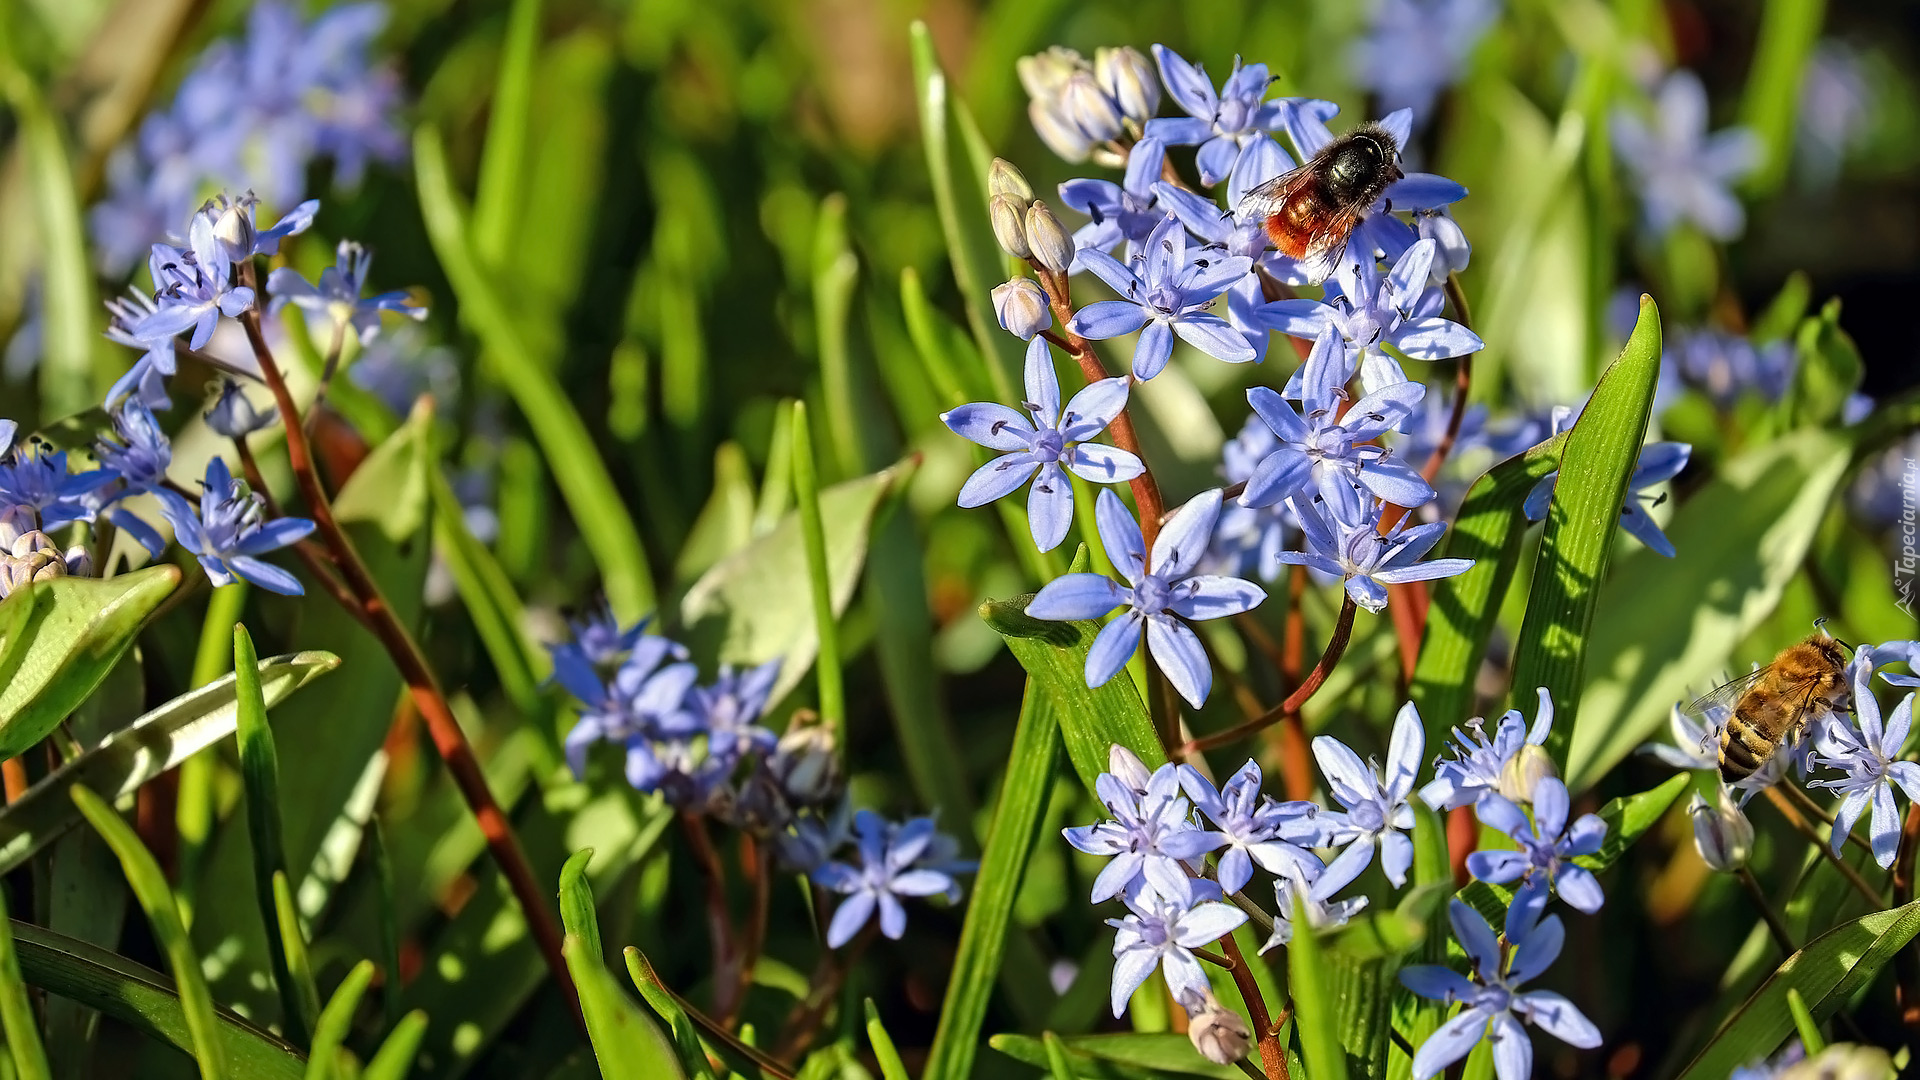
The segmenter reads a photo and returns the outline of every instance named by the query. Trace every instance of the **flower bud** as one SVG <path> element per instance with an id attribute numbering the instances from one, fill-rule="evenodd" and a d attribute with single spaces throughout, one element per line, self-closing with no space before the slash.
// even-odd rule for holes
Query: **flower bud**
<path id="1" fill-rule="evenodd" d="M 1040 54 L 1021 58 L 1016 64 L 1018 75 L 1029 96 L 1029 116 L 1038 134 L 1055 153 L 1068 161 L 1077 162 L 1087 158 L 1096 139 L 1086 131 L 1066 100 L 1069 83 L 1082 76 L 1092 82 L 1092 69 L 1077 52 L 1056 46 Z M 1093 81 L 1093 89 L 1098 92 L 1098 83 Z"/>
<path id="2" fill-rule="evenodd" d="M 256 409 L 235 380 L 227 379 L 209 387 L 218 390 L 219 398 L 205 415 L 209 426 L 217 433 L 228 438 L 240 438 L 272 424 L 276 418 L 277 410 L 270 406 L 263 411 Z"/>
<path id="3" fill-rule="evenodd" d="M 992 197 L 989 204 L 990 220 L 995 237 L 1003 251 L 1017 258 L 1026 259 L 1031 257 L 1032 253 L 1023 222 L 1028 203 L 1011 194 L 999 194 Z"/>
<path id="4" fill-rule="evenodd" d="M 1751 854 L 1754 841 L 1754 828 L 1738 806 L 1732 803 L 1723 788 L 1717 807 L 1709 803 L 1696 792 L 1689 809 L 1693 824 L 1696 847 L 1701 857 L 1711 869 L 1720 872 L 1734 872 L 1745 866 Z"/>
<path id="5" fill-rule="evenodd" d="M 1002 328 L 1027 342 L 1051 325 L 1052 319 L 1047 296 L 1040 286 L 1029 277 L 1016 277 L 995 287 L 991 294 L 996 315 Z"/>
<path id="6" fill-rule="evenodd" d="M 1144 795 L 1150 782 L 1151 775 L 1139 757 L 1126 747 L 1117 743 L 1110 746 L 1108 772 L 1118 779 L 1130 789 Z"/>
<path id="7" fill-rule="evenodd" d="M 1877 1047 L 1843 1043 L 1831 1045 L 1815 1056 L 1792 1065 L 1777 1074 L 1778 1080 L 1890 1080 L 1896 1074 L 1891 1059 L 1886 1051 Z"/>
<path id="8" fill-rule="evenodd" d="M 1142 54 L 1131 47 L 1102 47 L 1096 50 L 1094 68 L 1100 86 L 1126 119 L 1142 125 L 1156 113 L 1160 102 L 1161 86 L 1153 64 Z"/>
<path id="9" fill-rule="evenodd" d="M 1093 143 L 1078 126 L 1057 109 L 1036 100 L 1029 103 L 1029 118 L 1040 138 L 1054 153 L 1067 162 L 1076 163 L 1086 161 L 1093 153 Z"/>
<path id="10" fill-rule="evenodd" d="M 1497 790 L 1499 794 L 1511 801 L 1531 803 L 1534 789 L 1541 780 L 1558 777 L 1550 755 L 1540 746 L 1532 743 L 1526 743 L 1503 765 Z"/>
<path id="11" fill-rule="evenodd" d="M 1211 993 L 1204 991 L 1191 991 L 1183 996 L 1181 1003 L 1189 1013 L 1189 1038 L 1195 1048 L 1203 1057 L 1217 1064 L 1228 1065 L 1246 1058 L 1252 1046 L 1251 1031 L 1245 1020 L 1235 1012 L 1224 1007 Z"/>
<path id="12" fill-rule="evenodd" d="M 1430 268 L 1430 280 L 1435 284 L 1443 284 L 1451 272 L 1462 271 L 1468 267 L 1471 255 L 1471 246 L 1457 222 L 1449 215 L 1445 208 L 1414 211 L 1413 220 L 1419 238 L 1436 240 L 1435 255 Z"/>
<path id="13" fill-rule="evenodd" d="M 833 730 L 819 723 L 791 727 L 780 739 L 768 767 L 780 784 L 789 804 L 796 806 L 818 806 L 831 802 L 841 788 L 841 775 Z"/>
<path id="14" fill-rule="evenodd" d="M 1035 200 L 1027 210 L 1025 221 L 1026 238 L 1034 260 L 1047 269 L 1062 273 L 1067 271 L 1075 256 L 1075 247 L 1071 237 L 1044 201 Z"/>
<path id="15" fill-rule="evenodd" d="M 206 202 L 199 213 L 211 220 L 213 238 L 221 256 L 229 262 L 243 262 L 252 257 L 257 243 L 257 232 L 254 215 L 257 199 L 250 193 L 235 199 L 230 199 L 223 193 Z"/>
<path id="16" fill-rule="evenodd" d="M 1061 93 L 1061 109 L 1067 119 L 1077 126 L 1090 142 L 1104 142 L 1116 138 L 1122 132 L 1122 116 L 1118 107 L 1102 88 L 1091 73 L 1082 72 L 1074 75 L 1067 83 Z"/>
<path id="17" fill-rule="evenodd" d="M 996 157 L 990 165 L 987 182 L 989 196 L 1010 195 L 1017 199 L 1022 211 L 1034 196 L 1033 190 L 1022 172 L 1007 159 Z"/>
<path id="18" fill-rule="evenodd" d="M 1039 54 L 1021 57 L 1016 62 L 1016 73 L 1030 99 L 1052 102 L 1058 98 L 1068 80 L 1078 72 L 1092 70 L 1084 59 L 1076 50 L 1056 45 Z"/>
<path id="19" fill-rule="evenodd" d="M 0 552 L 0 598 L 9 595 L 14 591 L 35 582 L 48 581 L 68 575 L 67 558 L 47 534 L 36 528 L 17 535 L 9 549 Z"/>
<path id="20" fill-rule="evenodd" d="M 90 552 L 85 546 L 77 545 L 68 549 L 64 556 L 66 577 L 90 577 L 94 576 Z"/>

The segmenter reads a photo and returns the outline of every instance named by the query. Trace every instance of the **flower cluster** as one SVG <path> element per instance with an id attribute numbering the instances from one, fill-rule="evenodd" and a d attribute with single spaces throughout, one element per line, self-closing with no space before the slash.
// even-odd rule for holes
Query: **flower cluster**
<path id="1" fill-rule="evenodd" d="M 114 152 L 107 165 L 108 196 L 91 213 L 91 231 L 105 269 L 115 274 L 130 268 L 144 251 L 148 237 L 163 235 L 194 207 L 208 185 L 250 188 L 275 205 L 290 205 L 306 182 L 310 161 L 330 157 L 342 183 L 355 184 L 369 162 L 393 162 L 404 158 L 406 142 L 398 117 L 401 95 L 398 73 L 369 59 L 368 49 L 387 21 L 387 10 L 377 2 L 336 6 L 305 23 L 292 5 L 269 1 L 252 7 L 243 39 L 218 41 L 203 52 L 181 83 L 170 108 L 147 114 L 135 139 Z"/>
<path id="2" fill-rule="evenodd" d="M 564 740 L 566 758 L 576 777 L 585 779 L 592 747 L 605 742 L 621 750 L 625 780 L 638 791 L 656 794 L 685 816 L 718 820 L 770 842 L 788 867 L 809 875 L 823 888 L 846 895 L 828 926 L 829 947 L 842 947 L 877 914 L 882 934 L 897 940 L 905 929 L 900 897 L 961 896 L 955 876 L 973 868 L 958 859 L 956 842 L 938 832 L 931 817 L 891 824 L 867 809 L 854 813 L 846 799 L 833 732 L 795 721 L 782 736 L 761 724 L 782 665 L 778 659 L 744 671 L 722 665 L 712 682 L 702 683 L 685 647 L 648 629 L 647 620 L 625 628 L 604 608 L 573 622 L 573 640 L 550 646 L 555 680 L 577 700 L 579 718 Z"/>

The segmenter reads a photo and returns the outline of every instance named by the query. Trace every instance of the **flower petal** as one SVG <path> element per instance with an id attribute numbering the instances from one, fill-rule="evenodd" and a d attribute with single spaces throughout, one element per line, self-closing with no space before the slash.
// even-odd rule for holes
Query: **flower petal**
<path id="1" fill-rule="evenodd" d="M 1061 422 L 1061 432 L 1066 441 L 1077 442 L 1087 440 L 1108 426 L 1126 406 L 1131 382 L 1125 375 L 1091 382 L 1070 399 Z"/>
<path id="2" fill-rule="evenodd" d="M 1549 991 L 1531 991 L 1517 996 L 1515 1004 L 1534 1025 L 1577 1048 L 1588 1049 L 1602 1045 L 1601 1033 L 1576 1006 L 1563 996 Z"/>
<path id="3" fill-rule="evenodd" d="M 1145 381 L 1157 376 L 1164 369 L 1171 357 L 1173 344 L 1173 333 L 1165 321 L 1155 319 L 1144 322 L 1131 361 L 1131 371 L 1136 378 Z"/>
<path id="4" fill-rule="evenodd" d="M 1144 466 L 1137 456 L 1127 451 L 1097 443 L 1081 443 L 1071 450 L 1066 459 L 1067 468 L 1076 475 L 1094 483 L 1112 483 L 1132 480 L 1144 472 Z"/>
<path id="5" fill-rule="evenodd" d="M 1219 316 L 1203 312 L 1188 312 L 1176 317 L 1172 324 L 1174 332 L 1182 339 L 1199 350 L 1217 359 L 1229 362 L 1251 362 L 1257 353 L 1243 335 Z"/>
<path id="6" fill-rule="evenodd" d="M 1097 688 L 1114 676 L 1131 659 L 1139 645 L 1142 619 L 1134 612 L 1130 610 L 1106 625 L 1096 636 L 1090 648 L 1084 671 L 1089 688 Z"/>
<path id="7" fill-rule="evenodd" d="M 1030 532 L 1038 550 L 1044 553 L 1057 547 L 1065 537 L 1071 524 L 1074 508 L 1074 500 L 1071 481 L 1058 464 L 1050 462 L 1040 467 L 1030 489 L 1028 503 Z"/>
<path id="8" fill-rule="evenodd" d="M 1059 383 L 1047 342 L 1037 334 L 1029 344 L 1025 355 L 1024 372 L 1025 406 L 1035 414 L 1035 427 L 1040 428 L 1054 428 L 1058 426 L 1060 401 Z"/>
<path id="9" fill-rule="evenodd" d="M 1026 614 L 1037 619 L 1060 620 L 1082 620 L 1099 618 L 1116 607 L 1129 602 L 1126 590 L 1103 575 L 1088 573 L 1069 573 L 1048 582 L 1025 608 Z"/>
<path id="10" fill-rule="evenodd" d="M 1465 1056 L 1486 1036 L 1488 1015 L 1480 1009 L 1468 1009 L 1440 1026 L 1416 1051 L 1412 1064 L 1412 1080 L 1426 1080 L 1437 1075 Z"/>
<path id="11" fill-rule="evenodd" d="M 1028 450 L 1031 444 L 1028 436 L 1035 432 L 1031 420 L 1020 412 L 998 403 L 982 402 L 962 405 L 941 415 L 940 419 L 955 433 L 978 444 L 1003 452 Z"/>
<path id="12" fill-rule="evenodd" d="M 1250 610 L 1264 601 L 1267 595 L 1258 585 L 1240 578 L 1217 575 L 1202 575 L 1186 579 L 1182 593 L 1168 607 L 1181 618 L 1197 621 L 1226 617 Z"/>
<path id="13" fill-rule="evenodd" d="M 1070 330 L 1090 340 L 1102 340 L 1122 336 L 1140 330 L 1147 322 L 1147 310 L 1140 305 L 1126 300 L 1096 301 L 1074 314 L 1068 325 Z M 1091 258 L 1094 253 L 1088 252 L 1086 257 Z"/>
<path id="14" fill-rule="evenodd" d="M 1207 549 L 1222 505 L 1223 493 L 1220 489 L 1210 489 L 1195 496 L 1173 513 L 1162 527 L 1154 543 L 1150 571 L 1171 583 L 1189 575 Z"/>
<path id="15" fill-rule="evenodd" d="M 958 505 L 965 508 L 978 507 L 1005 496 L 1026 483 L 1038 466 L 1031 453 L 1019 452 L 1003 455 L 987 462 L 976 470 L 962 486 L 957 497 Z"/>
<path id="16" fill-rule="evenodd" d="M 1204 705 L 1211 687 L 1211 667 L 1207 656 L 1196 635 L 1185 624 L 1170 616 L 1159 616 L 1148 619 L 1147 632 L 1148 648 L 1170 683 L 1196 710 Z"/>
<path id="17" fill-rule="evenodd" d="M 1494 1018 L 1488 1035 L 1492 1043 L 1496 1078 L 1500 1080 L 1531 1080 L 1533 1051 L 1530 1039 L 1517 1019 L 1509 1013 L 1502 1013 Z"/>

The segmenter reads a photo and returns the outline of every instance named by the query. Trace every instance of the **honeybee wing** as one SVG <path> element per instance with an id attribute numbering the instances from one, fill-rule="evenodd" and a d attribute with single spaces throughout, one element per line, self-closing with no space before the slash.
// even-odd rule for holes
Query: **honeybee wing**
<path id="1" fill-rule="evenodd" d="M 1265 224 L 1269 237 L 1282 254 L 1294 259 L 1309 283 L 1318 285 L 1330 277 L 1339 265 L 1353 230 L 1362 218 L 1357 212 L 1330 207 L 1307 191 L 1318 181 L 1312 161 L 1260 184 L 1245 195 L 1236 211 L 1238 221 L 1243 224 L 1258 220 Z M 1290 204 L 1301 198 L 1309 198 L 1322 213 L 1303 219 Z"/>
<path id="2" fill-rule="evenodd" d="M 1684 711 L 1695 716 L 1702 716 L 1716 706 L 1732 711 L 1741 697 L 1756 683 L 1769 673 L 1771 665 L 1759 667 L 1746 674 L 1716 687 L 1688 704 Z"/>

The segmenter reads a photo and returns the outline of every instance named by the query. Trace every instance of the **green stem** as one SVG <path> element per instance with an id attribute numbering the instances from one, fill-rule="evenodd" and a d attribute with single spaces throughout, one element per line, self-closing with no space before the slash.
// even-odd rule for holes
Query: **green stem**
<path id="1" fill-rule="evenodd" d="M 804 402 L 795 401 L 792 412 L 792 467 L 794 494 L 797 503 L 808 568 L 818 640 L 817 680 L 821 721 L 844 736 L 845 700 L 817 478 L 809 423 Z"/>

